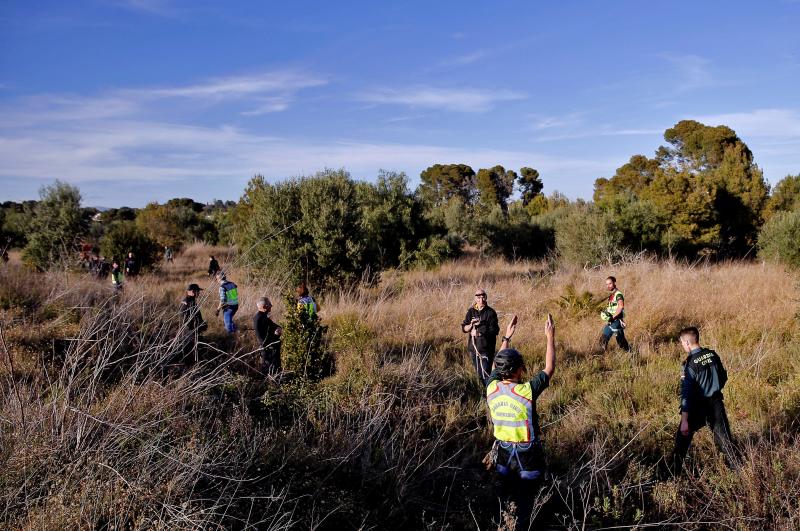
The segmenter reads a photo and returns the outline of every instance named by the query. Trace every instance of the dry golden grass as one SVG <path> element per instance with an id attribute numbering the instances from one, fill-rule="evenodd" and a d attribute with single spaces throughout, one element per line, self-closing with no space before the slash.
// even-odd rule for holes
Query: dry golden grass
<path id="1" fill-rule="evenodd" d="M 464 258 L 433 271 L 385 272 L 381 283 L 327 294 L 320 302 L 338 372 L 316 386 L 271 386 L 250 378 L 247 363 L 256 341 L 246 329 L 232 342 L 214 317 L 216 285 L 204 275 L 209 254 L 215 254 L 240 288 L 242 303 L 236 322 L 247 328 L 258 296 L 269 295 L 277 317 L 284 311 L 280 294 L 291 287 L 282 273 L 254 279 L 228 249 L 192 246 L 159 272 L 130 281 L 119 299 L 110 299 L 111 287 L 77 275 L 35 276 L 14 266 L 0 272 L 0 317 L 9 350 L 0 369 L 4 384 L 0 407 L 3 517 L 11 527 L 245 527 L 249 523 L 261 528 L 432 528 L 497 527 L 501 513 L 493 499 L 492 480 L 479 463 L 491 443 L 491 430 L 459 327 L 476 286 L 486 289 L 503 327 L 513 313 L 521 317 L 513 345 L 524 353 L 531 372 L 542 366 L 544 351 L 543 321 L 549 311 L 557 319 L 557 366 L 552 384 L 537 403 L 554 479 L 538 509 L 537 524 L 571 528 L 637 525 L 750 528 L 797 528 L 800 524 L 800 438 L 800 339 L 798 278 L 780 267 L 757 263 L 685 264 L 642 259 L 608 268 L 552 270 L 550 264 Z M 669 453 L 677 423 L 679 369 L 683 354 L 675 340 L 677 330 L 697 324 L 703 344 L 718 351 L 731 376 L 724 395 L 735 438 L 743 445 L 744 465 L 732 473 L 721 464 L 707 430 L 696 436 L 688 476 L 677 479 L 664 474 L 660 462 Z M 181 376 L 161 376 L 157 368 L 170 351 L 177 306 L 187 282 L 203 285 L 203 313 L 212 325 L 206 337 L 213 348 L 225 350 Z M 580 296 L 587 291 L 599 300 L 607 275 L 615 275 L 626 298 L 627 334 L 636 354 L 622 353 L 613 340 L 604 356 L 593 355 L 602 324 L 592 304 Z M 21 289 L 30 290 L 29 301 L 13 296 Z"/>

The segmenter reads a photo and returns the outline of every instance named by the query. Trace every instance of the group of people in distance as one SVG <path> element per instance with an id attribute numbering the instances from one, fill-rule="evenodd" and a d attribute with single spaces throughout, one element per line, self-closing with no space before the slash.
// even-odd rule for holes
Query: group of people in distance
<path id="1" fill-rule="evenodd" d="M 543 480 L 546 467 L 536 402 L 541 393 L 549 386 L 556 367 L 555 342 L 556 325 L 549 314 L 545 323 L 546 351 L 544 368 L 527 380 L 522 354 L 510 345 L 518 323 L 517 315 L 512 317 L 506 328 L 499 351 L 495 354 L 496 339 L 500 329 L 497 314 L 487 303 L 487 291 L 477 288 L 473 305 L 468 310 L 460 328 L 468 335 L 467 348 L 479 379 L 485 387 L 487 404 L 493 425 L 495 441 L 490 458 L 499 477 L 503 496 L 516 503 L 519 515 L 528 515 L 532 498 Z M 722 390 L 727 380 L 727 374 L 718 353 L 701 346 L 697 327 L 689 326 L 681 330 L 677 338 L 687 357 L 683 363 L 681 379 L 680 418 L 670 465 L 673 473 L 679 474 L 694 434 L 706 424 L 712 431 L 714 440 L 729 467 L 737 467 L 737 458 L 724 405 Z M 599 342 L 601 352 L 605 350 L 612 336 L 616 335 L 619 347 L 630 353 L 631 348 L 624 335 L 625 323 L 624 296 L 617 287 L 615 278 L 611 276 L 605 280 L 609 296 L 601 317 L 605 323 Z"/>
<path id="2" fill-rule="evenodd" d="M 274 376 L 282 371 L 280 355 L 283 328 L 271 320 L 272 301 L 265 296 L 259 298 L 256 303 L 256 312 L 253 317 L 253 329 L 257 337 L 259 348 L 260 369 L 263 374 Z M 183 361 L 197 360 L 198 354 L 197 348 L 200 336 L 209 327 L 203 318 L 197 298 L 203 289 L 196 282 L 187 286 L 186 294 L 181 302 L 180 310 L 182 325 L 179 337 L 182 344 Z M 212 255 L 210 261 L 209 272 L 214 274 L 219 284 L 219 299 L 215 312 L 217 316 L 222 313 L 225 331 L 232 335 L 238 330 L 234 318 L 239 308 L 239 293 L 238 286 L 228 278 Z M 305 284 L 301 283 L 296 289 L 297 309 L 316 317 L 317 305 Z"/>

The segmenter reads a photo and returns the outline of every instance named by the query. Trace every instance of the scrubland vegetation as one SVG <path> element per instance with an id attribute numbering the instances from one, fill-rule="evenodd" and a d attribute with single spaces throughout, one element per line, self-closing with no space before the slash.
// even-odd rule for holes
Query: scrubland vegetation
<path id="1" fill-rule="evenodd" d="M 213 314 L 217 294 L 204 274 L 208 254 L 215 254 L 240 288 L 239 324 L 248 328 L 257 297 L 270 295 L 278 321 L 285 312 L 281 294 L 292 285 L 285 270 L 254 272 L 238 252 L 194 244 L 172 263 L 129 282 L 118 297 L 109 285 L 74 272 L 39 274 L 21 266 L 16 258 L 0 269 L 0 382 L 0 508 L 2 525 L 16 529 L 126 528 L 391 529 L 494 529 L 514 519 L 497 504 L 492 475 L 480 463 L 493 441 L 487 410 L 458 325 L 477 285 L 486 289 L 503 325 L 516 312 L 521 323 L 514 340 L 531 372 L 541 367 L 544 353 L 543 322 L 548 311 L 556 318 L 558 366 L 551 385 L 538 402 L 552 477 L 537 503 L 536 527 L 595 528 L 622 526 L 704 528 L 797 528 L 800 524 L 800 366 L 800 281 L 793 271 L 772 263 L 657 260 L 638 255 L 599 268 L 556 267 L 552 261 L 508 261 L 469 254 L 431 270 L 385 270 L 377 283 L 351 284 L 321 296 L 321 316 L 328 329 L 324 345 L 334 358 L 334 371 L 319 381 L 289 377 L 279 385 L 256 374 L 254 367 L 255 334 L 244 329 L 231 341 Z M 740 471 L 726 469 L 706 429 L 697 434 L 685 476 L 672 478 L 663 465 L 677 428 L 679 371 L 683 354 L 675 340 L 676 331 L 687 324 L 700 326 L 702 343 L 719 351 L 731 377 L 724 392 L 731 425 L 744 456 Z M 187 282 L 201 283 L 204 315 L 210 322 L 199 362 L 185 371 L 164 368 L 176 352 L 177 306 Z M 612 345 L 604 356 L 593 355 L 601 325 L 596 304 L 606 275 L 615 274 L 625 294 L 631 356 Z"/>
<path id="2" fill-rule="evenodd" d="M 538 401 L 551 475 L 536 504 L 535 526 L 569 528 L 667 527 L 751 529 L 800 527 L 800 278 L 800 176 L 788 176 L 770 190 L 746 145 L 729 128 L 684 121 L 669 129 L 654 156 L 635 155 L 611 177 L 597 179 L 593 201 L 572 201 L 556 192 L 543 195 L 544 183 L 535 169 L 471 168 L 463 164 L 435 164 L 423 171 L 415 190 L 405 175 L 383 171 L 374 182 L 358 181 L 341 169 L 274 183 L 256 175 L 238 202 L 199 204 L 189 198 L 101 212 L 81 206 L 80 190 L 62 182 L 43 189 L 39 202 L 4 203 L 0 209 L 0 243 L 13 250 L 11 262 L 0 264 L 0 522 L 13 529 L 212 529 L 509 529 L 516 515 L 498 503 L 493 477 L 481 463 L 493 440 L 482 389 L 472 370 L 459 324 L 477 286 L 485 288 L 504 325 L 513 313 L 522 319 L 513 344 L 523 352 L 531 373 L 541 366 L 544 349 L 543 324 L 548 311 L 556 318 L 558 366 L 552 384 Z M 678 423 L 679 372 L 683 354 L 674 339 L 678 329 L 698 325 L 702 344 L 718 351 L 731 377 L 725 389 L 727 413 L 744 458 L 740 470 L 727 470 L 706 431 L 696 435 L 686 475 L 672 478 L 665 464 Z M 271 297 L 274 318 L 286 325 L 283 378 L 267 378 L 259 372 L 254 333 L 249 329 L 257 298 Z M 607 275 L 615 275 L 625 296 L 631 355 L 612 347 L 604 356 L 595 355 L 600 331 L 599 307 Z M 190 281 L 205 287 L 200 306 L 209 323 L 195 363 L 181 366 L 178 303 Z M 240 290 L 239 334 L 229 337 L 215 316 L 216 285 L 205 276 L 209 255 L 215 255 Z M 115 294 L 109 279 L 80 272 L 77 258 L 87 247 L 111 260 L 132 251 L 145 271 Z M 311 340 L 293 332 L 289 292 L 300 279 L 307 281 L 321 306 L 322 326 L 313 332 L 314 351 L 302 349 Z M 166 246 L 177 252 L 175 263 L 159 263 Z"/>

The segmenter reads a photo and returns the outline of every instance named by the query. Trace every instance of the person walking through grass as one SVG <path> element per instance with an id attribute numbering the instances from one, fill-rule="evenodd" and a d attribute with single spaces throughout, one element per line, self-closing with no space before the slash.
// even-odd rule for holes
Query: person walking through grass
<path id="1" fill-rule="evenodd" d="M 181 301 L 180 311 L 182 324 L 180 331 L 180 343 L 181 347 L 182 361 L 187 361 L 191 359 L 196 362 L 198 358 L 197 346 L 200 338 L 200 334 L 207 329 L 207 323 L 203 320 L 197 298 L 202 290 L 196 282 L 188 285 L 185 297 Z"/>
<path id="2" fill-rule="evenodd" d="M 212 254 L 209 258 L 208 273 L 209 277 L 215 277 L 220 270 L 221 270 L 220 266 L 218 262 Z"/>
<path id="3" fill-rule="evenodd" d="M 521 353 L 510 347 L 510 341 L 516 329 L 517 317 L 513 317 L 507 328 L 501 344 L 501 349 L 494 358 L 494 368 L 488 379 L 486 397 L 493 426 L 493 432 L 496 440 L 493 452 L 496 451 L 495 466 L 501 485 L 501 498 L 505 503 L 514 502 L 517 508 L 517 529 L 527 529 L 527 522 L 530 516 L 533 500 L 542 482 L 546 467 L 536 402 L 541 393 L 548 387 L 555 370 L 555 327 L 552 316 L 548 315 L 545 325 L 546 349 L 544 369 L 535 374 L 531 380 L 525 381 L 525 366 Z"/>
<path id="4" fill-rule="evenodd" d="M 124 273 L 117 260 L 113 260 L 111 271 L 111 278 L 112 284 L 116 290 L 122 290 L 125 276 Z"/>
<path id="5" fill-rule="evenodd" d="M 261 364 L 263 368 L 263 372 L 268 375 L 273 375 L 281 372 L 281 361 L 280 357 L 282 328 L 272 321 L 270 317 L 270 313 L 272 308 L 272 302 L 266 297 L 261 297 L 257 302 L 257 311 L 253 319 L 253 325 L 261 351 Z"/>
<path id="6" fill-rule="evenodd" d="M 626 325 L 624 319 L 625 315 L 624 308 L 625 306 L 623 293 L 617 288 L 615 276 L 609 276 L 606 280 L 606 288 L 610 294 L 607 301 L 607 306 L 601 313 L 601 317 L 606 323 L 603 329 L 599 342 L 601 353 L 605 351 L 612 336 L 616 335 L 618 345 L 627 352 L 631 352 L 631 348 L 625 336 L 624 330 Z"/>
<path id="7" fill-rule="evenodd" d="M 687 327 L 680 331 L 679 341 L 687 356 L 683 364 L 681 379 L 680 423 L 675 436 L 675 445 L 672 460 L 674 474 L 680 474 L 683 462 L 686 456 L 695 432 L 707 425 L 712 431 L 714 441 L 729 467 L 737 467 L 737 458 L 724 403 L 722 391 L 727 381 L 727 373 L 716 351 L 701 347 L 699 343 L 699 330 L 695 327 Z"/>
<path id="8" fill-rule="evenodd" d="M 467 342 L 468 354 L 472 360 L 478 379 L 485 385 L 490 374 L 496 346 L 496 340 L 499 329 L 498 319 L 495 310 L 488 306 L 486 291 L 480 288 L 475 291 L 475 302 L 467 311 L 461 326 L 463 332 L 469 334 Z"/>
<path id="9" fill-rule="evenodd" d="M 236 329 L 234 320 L 234 316 L 238 310 L 239 303 L 238 296 L 238 288 L 236 284 L 228 280 L 224 271 L 221 270 L 217 272 L 216 278 L 220 282 L 219 297 L 220 301 L 216 310 L 216 316 L 221 310 L 223 313 L 223 320 L 226 331 L 230 334 L 234 333 Z"/>

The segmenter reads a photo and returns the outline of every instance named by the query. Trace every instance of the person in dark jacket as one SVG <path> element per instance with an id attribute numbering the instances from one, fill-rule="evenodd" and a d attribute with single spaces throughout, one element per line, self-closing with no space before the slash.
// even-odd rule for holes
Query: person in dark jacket
<path id="1" fill-rule="evenodd" d="M 200 338 L 200 334 L 207 329 L 207 324 L 203 319 L 197 299 L 202 289 L 197 284 L 193 283 L 187 286 L 186 296 L 181 300 L 180 310 L 182 325 L 180 331 L 181 348 L 184 360 L 193 359 L 197 362 L 197 345 Z"/>
<path id="2" fill-rule="evenodd" d="M 127 257 L 125 261 L 125 274 L 130 277 L 138 276 L 139 270 L 139 263 L 135 258 L 133 252 L 129 252 Z"/>
<path id="3" fill-rule="evenodd" d="M 220 270 L 220 266 L 218 262 L 214 256 L 210 256 L 208 270 L 208 275 L 211 277 L 215 277 Z"/>
<path id="4" fill-rule="evenodd" d="M 480 288 L 475 291 L 475 302 L 467 311 L 462 326 L 462 331 L 469 334 L 467 345 L 468 353 L 472 360 L 479 380 L 485 385 L 490 374 L 496 346 L 496 341 L 499 330 L 498 318 L 495 310 L 488 306 L 486 291 Z"/>
<path id="5" fill-rule="evenodd" d="M 678 337 L 682 347 L 688 356 L 683 364 L 683 370 L 681 380 L 680 425 L 675 437 L 675 446 L 673 456 L 673 470 L 678 475 L 681 471 L 683 462 L 690 446 L 694 433 L 706 425 L 712 430 L 714 441 L 717 447 L 723 454 L 729 467 L 735 467 L 737 462 L 728 420 L 723 400 L 722 390 L 727 380 L 727 374 L 718 355 L 715 351 L 699 346 L 699 331 L 695 326 L 682 329 Z"/>
<path id="6" fill-rule="evenodd" d="M 253 325 L 261 350 L 263 371 L 267 374 L 273 375 L 281 372 L 281 362 L 280 358 L 281 340 L 282 328 L 271 320 L 270 315 L 272 304 L 268 298 L 262 297 L 257 302 L 257 311 L 253 319 Z"/>

